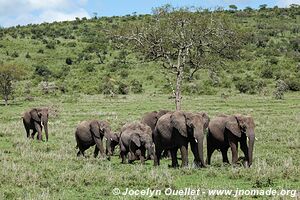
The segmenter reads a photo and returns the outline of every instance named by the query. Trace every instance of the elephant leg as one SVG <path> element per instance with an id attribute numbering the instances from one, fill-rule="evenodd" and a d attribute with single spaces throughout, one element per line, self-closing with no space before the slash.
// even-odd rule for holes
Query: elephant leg
<path id="1" fill-rule="evenodd" d="M 29 129 L 26 125 L 25 127 L 26 133 L 27 134 L 27 138 L 30 138 L 30 127 Z"/>
<path id="2" fill-rule="evenodd" d="M 223 161 L 223 163 L 228 163 L 229 165 L 228 154 L 227 156 L 228 148 L 222 148 L 221 150 Z"/>
<path id="3" fill-rule="evenodd" d="M 34 137 L 37 131 L 36 130 L 32 130 L 34 131 L 31 133 L 31 138 L 34 139 Z M 37 137 L 37 139 L 38 139 L 38 138 Z"/>
<path id="4" fill-rule="evenodd" d="M 36 122 L 34 122 L 34 125 L 35 129 L 38 133 L 37 137 L 39 141 L 42 141 L 42 130 L 41 125 Z"/>
<path id="5" fill-rule="evenodd" d="M 99 152 L 99 147 L 98 149 L 97 145 L 95 145 L 94 154 L 94 158 L 96 158 L 98 156 Z"/>
<path id="6" fill-rule="evenodd" d="M 99 150 L 100 152 L 100 156 L 103 158 L 105 156 L 104 151 L 103 143 L 101 138 L 98 138 L 94 137 L 94 139 L 96 146 Z"/>
<path id="7" fill-rule="evenodd" d="M 183 145 L 183 147 L 182 145 L 180 149 L 181 153 L 182 161 L 181 167 L 187 167 L 188 165 L 188 150 L 187 145 Z"/>
<path id="8" fill-rule="evenodd" d="M 140 150 L 137 150 L 136 153 L 135 153 L 131 151 L 129 151 L 128 156 L 128 163 L 132 164 L 136 159 L 137 161 L 137 158 L 139 154 L 138 151 Z"/>
<path id="9" fill-rule="evenodd" d="M 192 142 L 191 143 L 191 149 L 194 156 L 194 163 L 196 167 L 200 167 L 202 166 L 198 151 L 197 144 L 198 143 Z"/>
<path id="10" fill-rule="evenodd" d="M 207 159 L 206 163 L 209 165 L 211 165 L 211 157 L 213 153 L 215 150 L 215 148 L 210 145 L 207 144 Z"/>
<path id="11" fill-rule="evenodd" d="M 85 150 L 87 150 L 80 145 L 78 145 L 79 150 L 77 154 L 77 158 L 78 157 L 82 155 L 84 157 L 85 156 L 84 153 Z"/>
<path id="12" fill-rule="evenodd" d="M 160 147 L 156 146 L 155 147 L 154 162 L 154 166 L 156 166 L 160 165 L 160 162 L 162 150 Z"/>
<path id="13" fill-rule="evenodd" d="M 126 163 L 126 154 L 128 154 L 124 151 L 121 151 L 120 153 L 122 161 L 121 163 L 124 164 Z"/>
<path id="14" fill-rule="evenodd" d="M 171 167 L 175 168 L 179 167 L 178 161 L 177 158 L 177 154 L 178 148 L 174 148 L 172 149 L 171 150 L 171 155 L 172 163 Z"/>
<path id="15" fill-rule="evenodd" d="M 234 140 L 230 140 L 229 143 L 231 148 L 232 154 L 232 165 L 235 165 L 237 163 L 238 159 L 238 141 L 233 139 Z"/>
<path id="16" fill-rule="evenodd" d="M 141 164 L 145 164 L 145 159 L 146 151 L 147 150 L 143 149 L 142 148 L 140 158 Z"/>

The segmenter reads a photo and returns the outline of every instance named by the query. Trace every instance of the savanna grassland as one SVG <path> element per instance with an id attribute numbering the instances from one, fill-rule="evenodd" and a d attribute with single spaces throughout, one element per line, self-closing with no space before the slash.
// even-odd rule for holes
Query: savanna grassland
<path id="1" fill-rule="evenodd" d="M 17 100 L 10 106 L 1 106 L 0 113 L 0 166 L 0 199 L 102 199 L 106 198 L 113 199 L 123 198 L 112 195 L 113 188 L 118 188 L 124 192 L 126 188 L 139 189 L 163 189 L 167 188 L 180 189 L 187 187 L 204 189 L 295 189 L 299 190 L 300 160 L 299 156 L 300 142 L 300 103 L 299 93 L 289 93 L 284 100 L 275 100 L 271 97 L 265 97 L 237 94 L 227 99 L 220 98 L 220 96 L 183 96 L 183 109 L 190 111 L 206 111 L 211 118 L 220 113 L 241 113 L 250 114 L 254 117 L 256 124 L 256 137 L 253 166 L 249 169 L 238 167 L 224 166 L 221 161 L 221 152 L 214 152 L 212 159 L 212 165 L 204 169 L 194 169 L 192 166 L 186 169 L 169 169 L 170 160 L 163 160 L 160 167 L 153 167 L 153 161 L 147 161 L 145 166 L 138 164 L 121 164 L 117 154 L 109 161 L 92 157 L 93 149 L 87 150 L 87 158 L 76 158 L 77 149 L 74 134 L 76 125 L 82 120 L 96 118 L 108 120 L 114 131 L 118 131 L 124 122 L 139 120 L 143 113 L 163 108 L 174 109 L 174 100 L 163 94 L 147 94 L 142 95 L 118 96 L 111 98 L 100 95 L 91 96 L 85 95 L 69 95 L 58 97 L 40 97 L 31 102 L 25 102 Z M 27 139 L 21 120 L 21 112 L 33 106 L 46 106 L 50 107 L 49 132 L 49 142 L 41 142 Z M 182 199 L 179 197 L 159 196 L 160 199 Z M 192 153 L 189 160 L 192 164 Z M 223 195 L 220 199 L 227 198 Z M 284 199 L 290 197 L 284 195 Z M 203 196 L 207 198 L 214 198 L 207 196 Z"/>
<path id="2" fill-rule="evenodd" d="M 7 106 L 0 102 L 0 199 L 126 199 L 122 196 L 114 196 L 111 191 L 116 187 L 123 191 L 127 188 L 136 189 L 183 189 L 187 187 L 204 189 L 293 189 L 300 190 L 300 92 L 300 5 L 292 5 L 288 8 L 269 8 L 264 4 L 258 9 L 246 8 L 242 10 L 233 7 L 229 10 L 220 9 L 212 10 L 205 9 L 187 13 L 182 9 L 177 18 L 191 16 L 201 26 L 203 17 L 212 16 L 223 22 L 238 36 L 227 41 L 236 41 L 237 45 L 226 55 L 201 54 L 200 60 L 201 70 L 196 71 L 191 78 L 187 76 L 194 70 L 193 65 L 194 57 L 190 57 L 184 65 L 181 89 L 183 97 L 182 102 L 182 111 L 205 111 L 212 118 L 221 113 L 232 114 L 236 113 L 251 114 L 254 118 L 256 125 L 256 136 L 253 165 L 250 169 L 222 165 L 221 152 L 213 152 L 212 165 L 204 169 L 195 169 L 192 165 L 192 156 L 190 152 L 190 167 L 182 169 L 169 169 L 170 160 L 163 160 L 161 166 L 153 168 L 153 162 L 149 161 L 142 167 L 137 161 L 134 165 L 122 164 L 117 154 L 110 161 L 93 158 L 93 147 L 87 151 L 87 158 L 78 158 L 74 134 L 76 126 L 80 121 L 88 119 L 103 119 L 109 121 L 113 130 L 118 132 L 123 124 L 140 119 L 145 112 L 162 109 L 175 110 L 173 90 L 177 77 L 161 66 L 164 60 L 150 59 L 131 45 L 117 41 L 115 33 L 120 34 L 125 27 L 130 32 L 133 25 L 137 27 L 155 22 L 154 15 L 130 15 L 124 16 L 83 18 L 72 21 L 36 24 L 4 28 L 0 27 L 0 86 L 7 73 L 12 78 L 7 83 L 8 87 L 0 87 L 0 97 L 6 100 Z M 49 142 L 42 142 L 27 139 L 21 118 L 23 111 L 39 106 L 48 107 L 50 111 L 49 128 Z M 158 199 L 182 199 L 177 196 L 159 196 Z M 154 27 L 159 35 L 166 35 L 161 28 Z M 290 196 L 276 196 L 275 199 L 286 199 Z M 212 40 L 213 44 L 217 46 L 222 43 Z M 209 200 L 215 198 L 205 195 Z M 246 199 L 251 197 L 244 196 L 240 199 Z M 164 48 L 174 47 L 168 44 Z M 171 57 L 172 61 L 176 61 L 176 57 Z M 255 196 L 259 199 L 268 197 Z M 194 35 L 187 32 L 188 37 Z M 218 198 L 225 199 L 226 195 Z"/>

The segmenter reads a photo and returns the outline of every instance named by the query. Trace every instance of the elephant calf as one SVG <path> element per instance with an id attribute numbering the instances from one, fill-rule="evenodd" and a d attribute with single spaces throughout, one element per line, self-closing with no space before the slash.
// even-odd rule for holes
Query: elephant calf
<path id="1" fill-rule="evenodd" d="M 99 120 L 91 120 L 89 121 L 82 121 L 77 127 L 75 133 L 75 137 L 77 144 L 77 146 L 79 149 L 77 156 L 83 155 L 84 157 L 84 151 L 92 146 L 96 144 L 94 152 L 94 157 L 97 157 L 100 150 L 101 157 L 104 157 L 103 136 L 107 139 L 106 146 L 106 154 L 109 160 L 112 153 L 112 149 L 116 144 L 112 147 L 112 141 L 117 139 L 119 138 L 114 138 L 109 125 L 108 122 Z"/>
<path id="2" fill-rule="evenodd" d="M 146 150 L 148 154 L 147 159 L 152 156 L 153 156 L 154 152 L 154 146 L 152 138 L 152 132 L 150 127 L 142 123 L 138 122 L 132 122 L 134 123 L 129 123 L 124 125 L 121 130 L 120 139 L 120 147 L 121 153 L 122 163 L 126 163 L 126 157 L 129 152 L 128 162 L 131 163 L 135 160 L 140 159 L 141 163 L 144 164 L 146 157 Z"/>
<path id="3" fill-rule="evenodd" d="M 209 123 L 207 139 L 207 163 L 210 164 L 211 160 L 212 153 L 217 149 L 221 150 L 224 163 L 229 163 L 227 155 L 227 152 L 230 146 L 232 153 L 232 164 L 236 164 L 238 160 L 238 143 L 240 143 L 240 147 L 245 155 L 244 166 L 246 167 L 250 167 L 252 163 L 253 151 L 255 136 L 254 130 L 255 126 L 254 121 L 252 117 L 239 114 L 233 115 L 228 115 L 222 114 L 215 118 Z M 247 137 L 249 140 L 249 148 L 247 145 Z"/>
<path id="4" fill-rule="evenodd" d="M 37 138 L 40 142 L 42 139 L 42 132 L 43 126 L 45 131 L 46 137 L 46 141 L 48 141 L 48 116 L 49 118 L 48 109 L 46 108 L 34 108 L 30 110 L 25 112 L 22 117 L 24 126 L 27 134 L 27 138 L 29 138 L 30 136 L 30 130 L 33 130 L 32 134 L 31 132 L 31 138 L 35 138 L 34 137 L 37 131 L 38 133 Z"/>

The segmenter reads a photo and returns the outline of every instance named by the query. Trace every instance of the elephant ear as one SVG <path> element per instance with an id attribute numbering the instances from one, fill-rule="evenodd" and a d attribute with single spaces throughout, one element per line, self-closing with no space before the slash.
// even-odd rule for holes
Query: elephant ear
<path id="1" fill-rule="evenodd" d="M 41 112 L 37 109 L 32 109 L 30 112 L 31 118 L 36 121 L 39 122 L 41 121 Z"/>
<path id="2" fill-rule="evenodd" d="M 102 131 L 100 127 L 98 122 L 96 121 L 92 121 L 90 124 L 90 130 L 93 136 L 97 138 L 101 138 L 101 133 Z"/>
<path id="3" fill-rule="evenodd" d="M 184 113 L 180 111 L 178 111 L 174 112 L 170 117 L 171 119 L 171 123 L 174 128 L 177 129 L 180 134 L 185 137 L 188 137 L 186 123 L 186 117 Z"/>
<path id="4" fill-rule="evenodd" d="M 233 134 L 240 138 L 241 136 L 241 132 L 238 122 L 237 118 L 235 116 L 232 116 L 228 117 L 228 119 L 225 125 L 226 128 Z"/>
<path id="5" fill-rule="evenodd" d="M 141 143 L 140 138 L 138 134 L 132 134 L 131 139 L 132 142 L 138 147 L 142 146 L 141 145 Z"/>

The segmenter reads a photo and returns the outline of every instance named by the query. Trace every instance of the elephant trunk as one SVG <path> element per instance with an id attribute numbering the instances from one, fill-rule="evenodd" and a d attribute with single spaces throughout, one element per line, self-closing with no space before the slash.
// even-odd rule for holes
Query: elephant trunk
<path id="1" fill-rule="evenodd" d="M 42 118 L 41 120 L 41 124 L 45 131 L 46 139 L 47 142 L 48 140 L 48 119 Z"/>
<path id="2" fill-rule="evenodd" d="M 249 138 L 248 153 L 248 162 L 249 162 L 248 164 L 249 168 L 252 164 L 253 154 L 254 143 L 255 139 L 255 135 L 253 130 L 249 132 L 249 137 L 247 138 Z"/>
<path id="3" fill-rule="evenodd" d="M 106 140 L 107 138 L 106 143 L 106 152 L 107 156 L 112 156 L 112 143 L 111 145 L 112 141 L 111 133 L 108 134 L 105 134 Z"/>
<path id="4" fill-rule="evenodd" d="M 203 141 L 204 137 L 203 135 L 198 137 L 197 136 L 198 143 L 197 141 L 197 146 L 199 157 L 201 164 L 202 167 L 205 167 L 205 164 L 203 156 Z"/>

